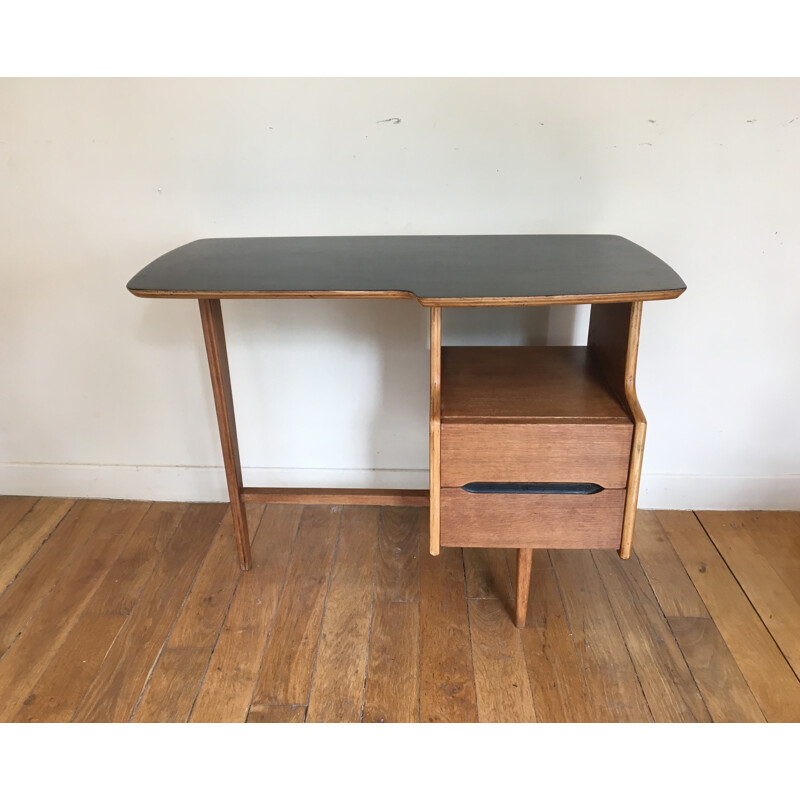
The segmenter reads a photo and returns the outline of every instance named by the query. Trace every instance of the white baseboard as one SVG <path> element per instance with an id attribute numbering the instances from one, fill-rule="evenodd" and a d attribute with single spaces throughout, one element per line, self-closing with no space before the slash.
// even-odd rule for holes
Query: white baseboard
<path id="1" fill-rule="evenodd" d="M 800 475 L 768 476 L 723 476 L 642 474 L 638 507 L 649 509 L 675 509 L 734 510 L 738 509 L 771 510 L 800 510 Z"/>
<path id="2" fill-rule="evenodd" d="M 0 466 L 0 494 L 170 501 L 197 501 L 220 502 L 228 500 L 223 467 L 150 466 L 13 463 Z M 800 475 L 774 476 L 698 476 L 643 474 L 639 499 L 639 508 L 672 509 L 718 509 L 800 510 Z M 244 485 L 277 487 L 382 488 L 421 489 L 428 487 L 428 470 L 287 469 L 273 468 L 244 468 Z"/>

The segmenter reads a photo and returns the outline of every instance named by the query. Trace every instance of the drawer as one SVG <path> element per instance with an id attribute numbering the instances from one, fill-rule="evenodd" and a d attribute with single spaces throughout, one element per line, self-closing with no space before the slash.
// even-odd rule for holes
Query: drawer
<path id="1" fill-rule="evenodd" d="M 442 488 L 440 502 L 441 524 L 440 542 L 443 546 L 464 547 L 552 548 L 616 548 L 620 546 L 625 499 L 625 489 L 604 490 L 595 494 L 577 495 L 542 494 L 490 494 L 472 493 L 459 488 Z"/>
<path id="2" fill-rule="evenodd" d="M 441 429 L 441 486 L 446 487 L 459 487 L 474 481 L 519 482 L 591 482 L 608 489 L 626 488 L 633 429 L 632 423 L 624 421 L 581 423 L 515 423 L 503 422 L 469 423 L 443 422 Z"/>

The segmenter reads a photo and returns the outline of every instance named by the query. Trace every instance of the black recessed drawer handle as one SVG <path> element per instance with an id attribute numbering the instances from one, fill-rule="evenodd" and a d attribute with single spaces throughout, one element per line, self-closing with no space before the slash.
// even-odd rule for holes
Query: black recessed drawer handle
<path id="1" fill-rule="evenodd" d="M 594 483 L 544 482 L 521 483 L 517 482 L 472 482 L 464 485 L 460 488 L 470 493 L 489 494 L 547 494 L 570 495 L 590 495 L 603 491 L 603 487 Z"/>

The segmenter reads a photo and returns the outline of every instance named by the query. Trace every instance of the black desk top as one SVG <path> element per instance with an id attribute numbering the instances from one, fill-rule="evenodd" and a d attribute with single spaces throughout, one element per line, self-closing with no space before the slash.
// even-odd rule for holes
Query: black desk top
<path id="1" fill-rule="evenodd" d="M 686 289 L 682 279 L 667 264 L 643 248 L 617 235 L 469 235 L 447 236 L 292 237 L 205 239 L 186 244 L 156 259 L 131 279 L 126 287 L 137 296 L 221 299 L 237 297 L 410 297 L 428 306 L 483 305 L 526 305 L 667 299 L 676 297 Z"/>

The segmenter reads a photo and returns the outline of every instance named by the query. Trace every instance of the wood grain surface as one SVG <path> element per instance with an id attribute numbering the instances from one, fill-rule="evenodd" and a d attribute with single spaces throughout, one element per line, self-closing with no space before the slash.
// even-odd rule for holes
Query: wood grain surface
<path id="1" fill-rule="evenodd" d="M 84 613 L 77 621 L 23 702 L 13 721 L 18 722 L 69 722 L 76 708 L 105 658 L 125 619 L 123 615 L 97 615 Z"/>
<path id="2" fill-rule="evenodd" d="M 419 721 L 420 610 L 418 602 L 376 600 L 373 609 L 363 715 L 363 722 L 400 723 Z"/>
<path id="3" fill-rule="evenodd" d="M 792 620 L 779 618 L 792 610 L 800 574 L 797 539 L 800 514 L 785 512 L 645 512 L 638 514 L 635 551 L 627 562 L 608 551 L 533 549 L 526 627 L 514 627 L 517 550 L 508 548 L 444 548 L 438 557 L 425 552 L 425 509 L 280 505 L 248 507 L 253 534 L 253 570 L 240 573 L 230 555 L 234 548 L 225 505 L 79 500 L 43 536 L 47 537 L 0 597 L 8 645 L 0 657 L 0 721 L 178 720 L 275 723 L 318 720 L 458 722 L 711 720 L 715 722 L 800 721 L 800 683 L 790 663 Z M 257 687 L 265 677 L 278 689 L 272 698 L 300 696 L 303 702 L 258 702 Z M 10 506 L 9 531 L 22 522 L 39 499 Z"/>
<path id="4" fill-rule="evenodd" d="M 205 674 L 212 651 L 211 647 L 171 647 L 167 646 L 162 652 L 140 700 L 131 717 L 131 721 L 142 723 L 167 722 L 186 722 L 191 712 L 193 704 Z"/>
<path id="5" fill-rule="evenodd" d="M 375 599 L 383 601 L 416 602 L 419 598 L 419 553 L 425 516 L 424 512 L 412 509 L 386 508 L 381 515 L 375 579 Z"/>
<path id="6" fill-rule="evenodd" d="M 186 511 L 131 613 L 126 620 L 72 718 L 81 722 L 122 722 L 130 719 L 160 652 L 226 511 L 222 504 L 193 504 Z"/>
<path id="7" fill-rule="evenodd" d="M 593 556 L 646 699 L 655 722 L 709 722 L 710 716 L 689 668 L 637 559 L 623 560 L 612 551 L 597 551 Z"/>
<path id="8" fill-rule="evenodd" d="M 72 626 L 77 622 L 88 602 L 143 517 L 149 504 L 124 501 L 112 504 L 108 513 L 82 547 L 73 553 L 69 561 L 69 568 L 42 602 L 26 628 L 27 636 L 10 648 L 0 662 L 0 718 L 10 714 L 12 708 L 26 698 L 64 642 Z"/>
<path id="9" fill-rule="evenodd" d="M 768 544 L 762 545 L 763 536 L 757 524 L 742 522 L 737 515 L 729 512 L 717 512 L 708 511 L 698 513 L 698 518 L 714 544 L 726 562 L 734 572 L 758 614 L 796 675 L 800 674 L 800 594 L 800 583 L 791 564 L 791 556 L 783 553 L 771 553 Z"/>
<path id="10" fill-rule="evenodd" d="M 252 549 L 253 567 L 241 575 L 190 717 L 190 722 L 241 722 L 246 720 L 268 637 L 272 627 L 276 609 L 284 587 L 287 569 L 303 509 L 296 505 L 273 505 L 267 507 L 256 530 Z"/>
<path id="11" fill-rule="evenodd" d="M 629 303 L 601 304 L 592 307 L 588 337 L 588 347 L 607 384 L 626 410 L 634 425 L 629 457 L 626 500 L 621 543 L 619 553 L 624 560 L 630 557 L 635 526 L 641 470 L 646 432 L 646 419 L 637 396 L 635 382 L 642 311 L 642 303 L 638 301 Z"/>
<path id="12" fill-rule="evenodd" d="M 308 722 L 355 722 L 361 720 L 366 670 L 368 636 L 372 610 L 378 529 L 378 520 L 380 509 L 371 507 L 351 507 L 343 509 L 340 534 L 328 593 L 306 717 Z"/>
<path id="13" fill-rule="evenodd" d="M 330 579 L 333 556 L 341 522 L 341 508 L 326 506 L 305 506 L 288 569 L 283 591 L 256 684 L 252 702 L 259 705 L 307 705 L 314 663 L 318 646 L 322 616 Z"/>
<path id="14" fill-rule="evenodd" d="M 442 421 L 510 420 L 618 422 L 630 425 L 629 417 L 617 398 L 611 393 L 595 363 L 589 348 L 580 346 L 448 346 L 442 348 Z"/>
<path id="15" fill-rule="evenodd" d="M 624 489 L 627 484 L 633 425 L 608 423 L 588 424 L 542 424 L 494 422 L 479 424 L 446 422 L 441 427 L 441 481 L 443 487 L 461 487 L 470 482 L 507 482 L 594 483 L 606 489 Z"/>
<path id="16" fill-rule="evenodd" d="M 531 689 L 519 633 L 503 604 L 496 599 L 470 599 L 469 610 L 479 722 L 536 722 Z"/>
<path id="17" fill-rule="evenodd" d="M 455 548 L 443 548 L 439 556 L 433 556 L 420 547 L 420 720 L 426 722 L 472 722 L 477 720 L 477 711 L 467 603 L 464 591 L 464 570 L 461 551 Z"/>
<path id="18" fill-rule="evenodd" d="M 433 555 L 438 555 L 440 546 L 440 494 L 442 482 L 441 473 L 441 391 L 442 369 L 442 309 L 437 307 L 430 310 L 430 399 L 429 422 L 429 552 Z"/>
<path id="19" fill-rule="evenodd" d="M 6 652 L 18 636 L 22 633 L 40 605 L 58 582 L 63 573 L 70 570 L 72 558 L 85 544 L 95 531 L 97 526 L 111 511 L 113 504 L 109 501 L 79 501 L 72 506 L 67 514 L 49 535 L 36 554 L 8 588 L 0 596 L 0 655 Z"/>
<path id="20" fill-rule="evenodd" d="M 514 553 L 514 563 L 510 570 L 513 574 L 516 569 L 516 549 L 507 550 L 500 548 L 477 548 L 471 547 L 463 549 L 462 554 L 465 572 L 467 597 L 484 599 L 493 598 L 503 601 L 509 610 L 514 610 L 514 596 L 511 586 L 511 581 L 506 560 L 507 553 Z"/>
<path id="21" fill-rule="evenodd" d="M 589 722 L 595 719 L 586 683 L 571 630 L 560 595 L 559 588 L 547 551 L 535 549 L 532 554 L 531 585 L 526 623 L 520 630 L 527 672 L 530 681 L 536 715 L 539 722 Z M 516 555 L 514 550 L 501 551 L 507 557 L 512 575 Z"/>
<path id="22" fill-rule="evenodd" d="M 709 539 L 697 517 L 672 511 L 664 511 L 657 514 L 658 520 L 668 535 L 694 585 L 714 620 L 718 629 L 768 721 L 800 721 L 800 685 L 794 672 L 734 574 L 720 553 Z"/>
<path id="23" fill-rule="evenodd" d="M 624 490 L 607 490 L 593 495 L 575 495 L 475 494 L 459 489 L 444 488 L 442 492 L 442 544 L 446 546 L 470 547 L 555 548 L 617 548 L 619 544 L 625 495 Z"/>
<path id="24" fill-rule="evenodd" d="M 0 544 L 0 593 L 7 587 L 49 537 L 58 523 L 63 519 L 72 506 L 74 501 L 52 498 L 41 498 L 35 505 L 20 521 L 7 532 Z"/>
<path id="25" fill-rule="evenodd" d="M 575 646 L 592 706 L 592 718 L 597 721 L 610 721 L 647 722 L 653 719 L 616 617 L 590 551 L 569 552 L 557 550 L 550 553 L 574 639 Z"/>
<path id="26" fill-rule="evenodd" d="M 288 488 L 244 487 L 240 494 L 243 502 L 256 503 L 283 503 L 337 505 L 404 506 L 429 506 L 429 490 L 377 489 L 315 488 Z"/>
<path id="27" fill-rule="evenodd" d="M 297 705 L 257 705 L 255 704 L 251 706 L 246 722 L 251 723 L 267 723 L 271 724 L 288 723 L 302 723 L 305 721 L 306 707 Z"/>
<path id="28" fill-rule="evenodd" d="M 764 721 L 764 717 L 735 660 L 673 547 L 669 536 L 661 525 L 655 512 L 639 510 L 635 531 L 636 556 L 644 569 L 651 587 L 688 665 L 714 722 L 733 722 Z"/>
<path id="29" fill-rule="evenodd" d="M 30 510 L 37 501 L 36 497 L 16 496 L 2 496 L 0 499 L 0 543 L 5 537 Z"/>
<path id="30" fill-rule="evenodd" d="M 215 406 L 231 512 L 240 565 L 243 570 L 249 569 L 251 560 L 250 539 L 242 494 L 243 484 L 228 358 L 220 300 L 210 300 L 200 299 L 199 307 Z"/>

